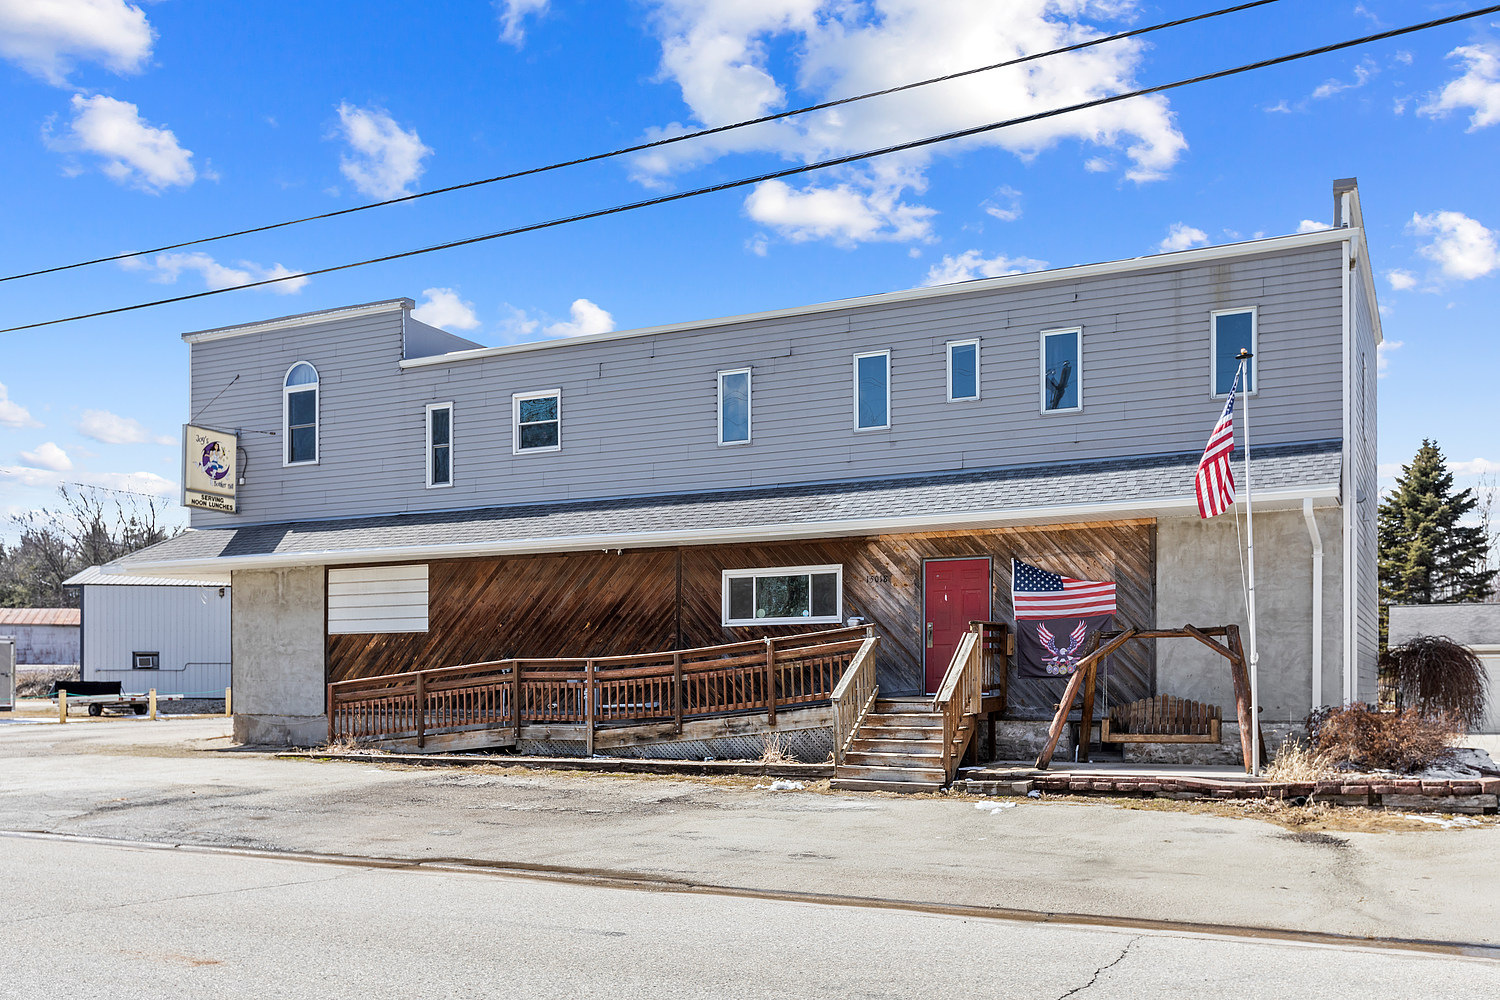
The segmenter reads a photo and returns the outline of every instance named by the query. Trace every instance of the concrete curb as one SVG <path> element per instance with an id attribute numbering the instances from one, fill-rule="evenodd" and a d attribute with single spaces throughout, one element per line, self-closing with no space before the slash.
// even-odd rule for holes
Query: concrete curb
<path id="1" fill-rule="evenodd" d="M 305 752 L 279 752 L 272 755 L 279 759 L 381 763 L 439 767 L 466 767 L 481 766 L 518 767 L 541 770 L 565 770 L 613 773 L 707 776 L 720 775 L 793 778 L 807 780 L 831 778 L 834 765 L 797 763 L 767 764 L 756 761 L 686 761 L 662 759 L 618 758 L 578 758 L 523 756 L 490 756 L 443 754 L 360 754 L 309 751 Z"/>

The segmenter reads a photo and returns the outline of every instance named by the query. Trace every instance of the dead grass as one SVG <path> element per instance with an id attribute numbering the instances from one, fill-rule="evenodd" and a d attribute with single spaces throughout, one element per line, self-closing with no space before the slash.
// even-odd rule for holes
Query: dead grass
<path id="1" fill-rule="evenodd" d="M 325 754 L 358 755 L 369 756 L 383 756 L 388 755 L 388 751 L 365 744 L 361 744 L 349 737 L 342 737 L 338 739 L 304 751 L 307 755 L 314 756 Z"/>
<path id="2" fill-rule="evenodd" d="M 789 752 L 789 746 L 783 735 L 778 732 L 770 732 L 765 738 L 763 750 L 759 758 L 760 763 L 768 765 L 777 765 L 801 762 Z"/>
<path id="3" fill-rule="evenodd" d="M 1307 742 L 1299 740 L 1286 740 L 1265 771 L 1266 779 L 1273 782 L 1311 782 L 1321 779 L 1329 770 L 1329 764 L 1325 755 Z"/>
<path id="4" fill-rule="evenodd" d="M 1402 813 L 1379 809 L 1315 803 L 1295 805 L 1282 800 L 1266 799 L 1224 801 L 1208 800 L 1137 799 L 1129 798 L 1107 799 L 1101 798 L 1088 801 L 1109 802 L 1122 808 L 1143 811 L 1174 812 L 1263 821 L 1291 831 L 1309 833 L 1323 832 L 1372 833 L 1432 831 L 1442 828 Z M 1478 824 L 1464 829 L 1492 828 L 1500 827 L 1500 816 L 1467 816 Z"/>

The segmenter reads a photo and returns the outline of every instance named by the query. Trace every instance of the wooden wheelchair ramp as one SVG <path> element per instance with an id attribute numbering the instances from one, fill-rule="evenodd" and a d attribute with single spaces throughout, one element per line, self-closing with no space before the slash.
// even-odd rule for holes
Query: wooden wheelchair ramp
<path id="1" fill-rule="evenodd" d="M 589 658 L 510 659 L 391 674 L 330 684 L 327 690 L 328 742 L 350 741 L 393 750 L 432 752 L 512 747 L 524 740 L 578 742 L 588 756 L 602 749 L 775 732 L 778 728 L 834 727 L 855 714 L 849 703 L 863 695 L 863 686 L 843 683 L 852 672 L 873 679 L 875 639 L 872 629 L 854 627 L 686 650 Z"/>

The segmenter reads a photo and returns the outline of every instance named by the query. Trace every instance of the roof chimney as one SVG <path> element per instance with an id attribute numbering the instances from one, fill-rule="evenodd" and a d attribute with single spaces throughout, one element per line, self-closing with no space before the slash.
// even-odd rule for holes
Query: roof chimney
<path id="1" fill-rule="evenodd" d="M 1336 179 L 1333 184 L 1334 206 L 1334 228 L 1362 228 L 1363 224 L 1358 192 L 1357 178 Z"/>

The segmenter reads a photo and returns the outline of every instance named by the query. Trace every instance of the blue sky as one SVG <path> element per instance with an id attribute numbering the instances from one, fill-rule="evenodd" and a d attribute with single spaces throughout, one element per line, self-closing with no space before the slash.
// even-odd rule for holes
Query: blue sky
<path id="1" fill-rule="evenodd" d="M 1387 340 L 1380 391 L 1380 458 L 1390 468 L 1410 459 L 1422 437 L 1436 437 L 1467 483 L 1500 467 L 1479 373 L 1497 370 L 1500 251 L 1500 19 L 1488 18 L 892 158 L 436 254 L 186 303 L 0 337 L 0 517 L 53 503 L 58 482 L 82 482 L 175 497 L 188 356 L 180 332 L 402 295 L 418 299 L 426 319 L 488 344 L 743 313 L 1015 270 L 1055 267 L 1288 232 L 1330 221 L 1333 178 L 1359 177 Z M 1135 0 L 839 0 L 649 0 L 612 4 L 551 0 L 416 4 L 390 2 L 224 5 L 113 0 L 0 0 L 0 127 L 9 138 L 0 165 L 0 272 L 7 274 L 360 204 L 917 79 L 1209 9 L 1216 4 Z M 1074 56 L 618 160 L 167 254 L 2 284 L 5 326 L 229 285 L 519 225 L 1022 114 L 1458 12 L 1470 3 L 1283 2 Z"/>

